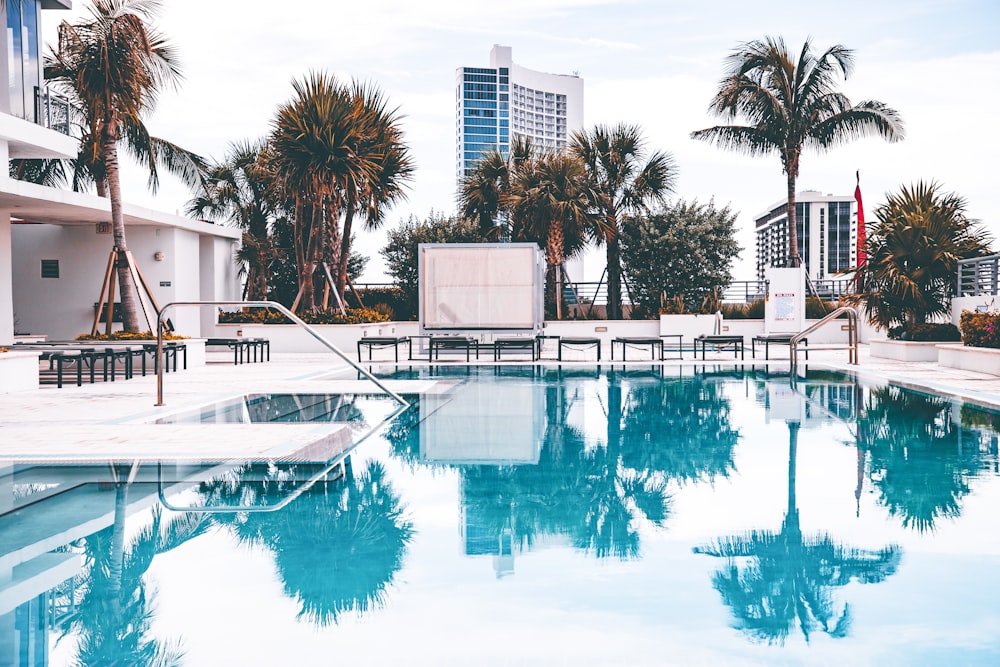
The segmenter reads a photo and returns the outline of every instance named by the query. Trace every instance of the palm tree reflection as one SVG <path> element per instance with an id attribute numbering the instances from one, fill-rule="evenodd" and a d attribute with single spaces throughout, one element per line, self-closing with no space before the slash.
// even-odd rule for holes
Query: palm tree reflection
<path id="1" fill-rule="evenodd" d="M 412 523 L 404 517 L 404 507 L 388 479 L 383 465 L 376 461 L 368 461 L 360 474 L 354 475 L 348 458 L 343 479 L 317 482 L 281 511 L 229 515 L 226 520 L 240 540 L 271 550 L 287 595 L 299 602 L 299 615 L 318 625 L 335 624 L 344 612 L 365 613 L 384 604 L 388 589 L 400 567 L 413 533 Z M 258 480 L 205 489 L 218 502 L 227 498 L 243 503 L 274 504 L 301 483 L 302 475 L 269 471 Z M 244 478 L 249 480 L 260 472 L 246 470 Z"/>
<path id="2" fill-rule="evenodd" d="M 922 532 L 934 530 L 936 522 L 943 518 L 952 519 L 959 517 L 963 498 L 970 492 L 970 482 L 982 469 L 982 455 L 977 434 L 971 433 L 965 436 L 969 443 L 963 444 L 963 427 L 953 418 L 952 402 L 944 399 L 888 386 L 872 390 L 858 421 L 858 445 L 868 453 L 870 476 L 879 494 L 879 502 L 889 510 L 890 514 L 901 518 L 903 526 Z"/>
<path id="3" fill-rule="evenodd" d="M 554 381 L 545 383 L 545 438 L 537 464 L 506 466 L 479 465 L 460 468 L 467 531 L 494 536 L 509 533 L 520 549 L 530 548 L 540 535 L 564 535 L 576 548 L 600 558 L 615 557 L 624 560 L 639 557 L 641 524 L 664 528 L 670 514 L 669 484 L 727 475 L 733 468 L 733 450 L 740 434 L 728 424 L 729 403 L 719 384 L 695 378 L 667 381 L 611 372 L 607 376 L 606 438 L 601 442 L 567 419 L 573 402 L 567 394 L 574 390 L 574 384 Z M 413 452 L 412 446 L 395 446 L 396 452 Z"/>
<path id="4" fill-rule="evenodd" d="M 789 436 L 788 494 L 787 511 L 779 532 L 757 530 L 720 539 L 709 545 L 695 548 L 695 552 L 728 559 L 726 565 L 713 575 L 713 585 L 735 614 L 735 626 L 754 640 L 783 644 L 796 624 L 807 641 L 816 628 L 833 637 L 847 636 L 851 622 L 850 607 L 846 602 L 838 612 L 831 590 L 854 581 L 862 583 L 878 583 L 894 573 L 899 563 L 901 551 L 897 545 L 890 545 L 877 550 L 854 549 L 837 543 L 826 532 L 807 537 L 802 534 L 796 500 L 796 459 L 799 423 L 791 420 L 788 424 Z"/>
<path id="5" fill-rule="evenodd" d="M 191 513 L 171 514 L 165 519 L 159 506 L 154 506 L 152 521 L 133 536 L 127 545 L 118 543 L 118 535 L 124 532 L 124 513 L 119 526 L 117 511 L 115 524 L 86 538 L 84 542 L 85 570 L 78 592 L 77 613 L 69 627 L 78 633 L 76 663 L 83 665 L 178 665 L 183 654 L 180 640 L 162 641 L 149 634 L 155 607 L 153 591 L 147 588 L 144 577 L 155 556 L 166 552 L 203 533 L 208 525 L 202 515 Z M 118 482 L 115 496 L 124 499 L 125 482 Z"/>

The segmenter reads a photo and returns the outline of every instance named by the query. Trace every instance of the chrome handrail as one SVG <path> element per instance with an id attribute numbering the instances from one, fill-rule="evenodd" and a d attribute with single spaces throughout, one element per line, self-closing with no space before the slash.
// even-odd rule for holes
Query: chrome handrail
<path id="1" fill-rule="evenodd" d="M 335 353 L 361 374 L 374 383 L 377 387 L 397 401 L 404 407 L 410 407 L 410 403 L 395 392 L 388 388 L 373 375 L 356 363 L 338 348 L 328 341 L 318 332 L 281 304 L 273 301 L 183 301 L 166 303 L 159 311 L 157 318 L 157 349 L 156 353 L 157 383 L 157 401 L 154 406 L 163 406 L 163 378 L 164 370 L 163 347 L 164 313 L 173 306 L 194 306 L 198 307 L 211 306 L 219 306 L 266 307 L 276 309 L 305 330 L 327 348 Z"/>
<path id="2" fill-rule="evenodd" d="M 798 343 L 812 332 L 820 328 L 832 320 L 839 319 L 841 315 L 847 314 L 849 333 L 849 364 L 858 365 L 858 334 L 857 313 L 853 308 L 842 306 L 829 313 L 820 320 L 803 331 L 792 336 L 789 340 L 791 373 L 794 377 L 797 363 L 797 351 Z"/>

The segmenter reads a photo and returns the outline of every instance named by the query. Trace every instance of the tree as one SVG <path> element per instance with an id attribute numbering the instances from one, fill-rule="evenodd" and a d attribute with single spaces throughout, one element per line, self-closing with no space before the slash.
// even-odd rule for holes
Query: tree
<path id="1" fill-rule="evenodd" d="M 294 202 L 294 252 L 302 307 L 316 311 L 322 310 L 323 305 L 315 289 L 316 269 L 322 263 L 338 268 L 341 245 L 339 217 L 344 205 L 342 183 L 363 183 L 376 172 L 377 165 L 359 149 L 365 135 L 365 128 L 358 120 L 351 90 L 332 75 L 314 71 L 301 81 L 293 81 L 294 97 L 280 106 L 274 119 L 270 141 L 272 149 L 270 165 Z"/>
<path id="2" fill-rule="evenodd" d="M 602 221 L 594 206 L 597 196 L 589 185 L 585 167 L 577 157 L 562 153 L 545 153 L 523 162 L 511 179 L 508 193 L 500 198 L 510 212 L 511 222 L 518 227 L 511 237 L 536 242 L 545 249 L 548 272 L 546 283 L 546 310 L 562 320 L 562 267 L 566 259 L 582 251 L 591 237 L 599 233 Z"/>
<path id="3" fill-rule="evenodd" d="M 511 190 L 511 185 L 522 165 L 535 157 L 536 149 L 530 137 L 515 136 L 511 142 L 509 151 L 506 155 L 496 149 L 486 152 L 469 173 L 462 178 L 459 187 L 459 212 L 462 217 L 477 221 L 480 232 L 483 236 L 505 233 L 509 235 L 511 222 L 507 199 Z"/>
<path id="4" fill-rule="evenodd" d="M 397 228 L 389 231 L 387 245 L 379 252 L 386 260 L 386 271 L 393 279 L 395 286 L 403 292 L 403 303 L 408 304 L 413 313 L 417 312 L 419 293 L 418 248 L 421 243 L 474 243 L 484 241 L 477 223 L 463 218 L 449 217 L 431 211 L 427 219 L 419 221 L 412 215 Z"/>
<path id="5" fill-rule="evenodd" d="M 396 109 L 389 109 L 384 95 L 373 85 L 355 82 L 351 87 L 357 123 L 365 127 L 357 158 L 371 160 L 373 170 L 360 182 L 354 181 L 350 172 L 345 172 L 345 180 L 340 185 L 344 192 L 344 218 L 336 286 L 342 299 L 349 272 L 348 264 L 351 258 L 352 228 L 354 216 L 359 213 L 364 216 L 365 230 L 376 230 L 382 225 L 387 209 L 394 203 L 405 196 L 404 187 L 411 177 L 414 167 L 407 147 L 403 142 L 401 123 L 402 118 Z"/>
<path id="6" fill-rule="evenodd" d="M 159 93 L 164 87 L 178 84 L 180 74 L 175 51 L 162 35 L 149 24 L 163 4 L 158 0 L 94 0 L 90 18 L 75 25 L 64 22 L 59 25 L 58 46 L 46 73 L 71 88 L 92 125 L 89 129 L 94 139 L 90 145 L 98 156 L 92 163 L 102 164 L 109 194 L 114 247 L 120 254 L 128 251 L 123 215 L 118 156 L 118 142 L 141 126 L 141 117 L 154 106 Z M 136 332 L 139 327 L 135 290 L 128 262 L 118 262 L 118 276 L 123 314 L 123 329 Z"/>
<path id="7" fill-rule="evenodd" d="M 956 194 L 940 192 L 940 184 L 920 182 L 910 187 L 903 186 L 898 193 L 887 194 L 887 201 L 874 210 L 876 221 L 870 228 L 866 242 L 867 262 L 855 271 L 860 277 L 858 294 L 846 296 L 848 302 L 865 306 L 869 323 L 886 330 L 900 325 L 907 330 L 950 312 L 950 301 L 955 291 L 955 278 L 959 260 L 986 255 L 991 252 L 987 234 L 977 221 L 967 217 L 965 200 Z"/>
<path id="8" fill-rule="evenodd" d="M 697 311 L 705 297 L 729 284 L 732 279 L 732 262 L 741 250 L 735 239 L 736 214 L 727 207 L 718 210 L 712 201 L 706 204 L 681 200 L 649 215 L 625 218 L 620 231 L 622 254 L 625 260 L 623 272 L 633 289 L 632 296 L 634 307 L 633 316 L 656 317 L 662 293 L 671 298 L 682 297 L 688 310 Z"/>
<path id="9" fill-rule="evenodd" d="M 867 100 L 853 106 L 848 98 L 837 90 L 837 75 L 847 78 L 854 68 L 853 51 L 837 44 L 817 56 L 807 39 L 796 61 L 781 37 L 765 37 L 764 39 L 743 43 L 727 57 L 727 71 L 709 108 L 711 112 L 734 121 L 739 117 L 746 119 L 747 125 L 720 125 L 692 132 L 691 137 L 754 156 L 778 153 L 787 181 L 788 266 L 800 267 L 795 210 L 795 190 L 803 148 L 809 147 L 824 151 L 853 139 L 875 134 L 893 143 L 904 138 L 903 122 L 896 111 L 879 101 Z"/>
<path id="10" fill-rule="evenodd" d="M 264 300 L 268 298 L 269 277 L 274 263 L 282 258 L 283 252 L 272 233 L 274 226 L 286 213 L 280 187 L 267 167 L 266 144 L 262 141 L 231 144 L 226 159 L 209 170 L 200 194 L 188 203 L 187 212 L 191 215 L 228 221 L 243 231 L 241 245 L 236 257 L 242 266 L 246 281 L 245 297 L 249 300 Z"/>
<path id="11" fill-rule="evenodd" d="M 607 315 L 609 319 L 621 319 L 621 265 L 619 241 L 619 228 L 625 216 L 647 212 L 652 204 L 665 204 L 667 196 L 673 192 L 677 172 L 672 156 L 668 153 L 657 151 L 647 157 L 640 127 L 622 124 L 612 127 L 597 125 L 589 132 L 575 132 L 569 151 L 583 161 L 592 187 L 597 194 L 597 212 L 603 219 L 601 242 L 605 243 L 607 258 L 608 296 Z"/>

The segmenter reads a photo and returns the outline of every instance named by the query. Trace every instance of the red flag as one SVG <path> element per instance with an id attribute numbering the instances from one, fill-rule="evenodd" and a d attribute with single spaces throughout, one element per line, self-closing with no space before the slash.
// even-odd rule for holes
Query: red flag
<path id="1" fill-rule="evenodd" d="M 860 185 L 860 177 L 859 172 L 856 172 L 857 180 L 857 184 L 854 194 L 857 204 L 857 266 L 864 264 L 867 258 L 865 249 L 866 235 L 864 215 Z"/>

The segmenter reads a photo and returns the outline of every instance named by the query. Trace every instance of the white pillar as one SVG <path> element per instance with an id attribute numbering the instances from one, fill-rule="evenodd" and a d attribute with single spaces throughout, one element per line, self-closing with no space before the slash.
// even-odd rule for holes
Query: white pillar
<path id="1" fill-rule="evenodd" d="M 0 346 L 12 345 L 14 341 L 14 324 L 12 274 L 12 242 L 10 217 L 7 211 L 0 211 Z"/>

